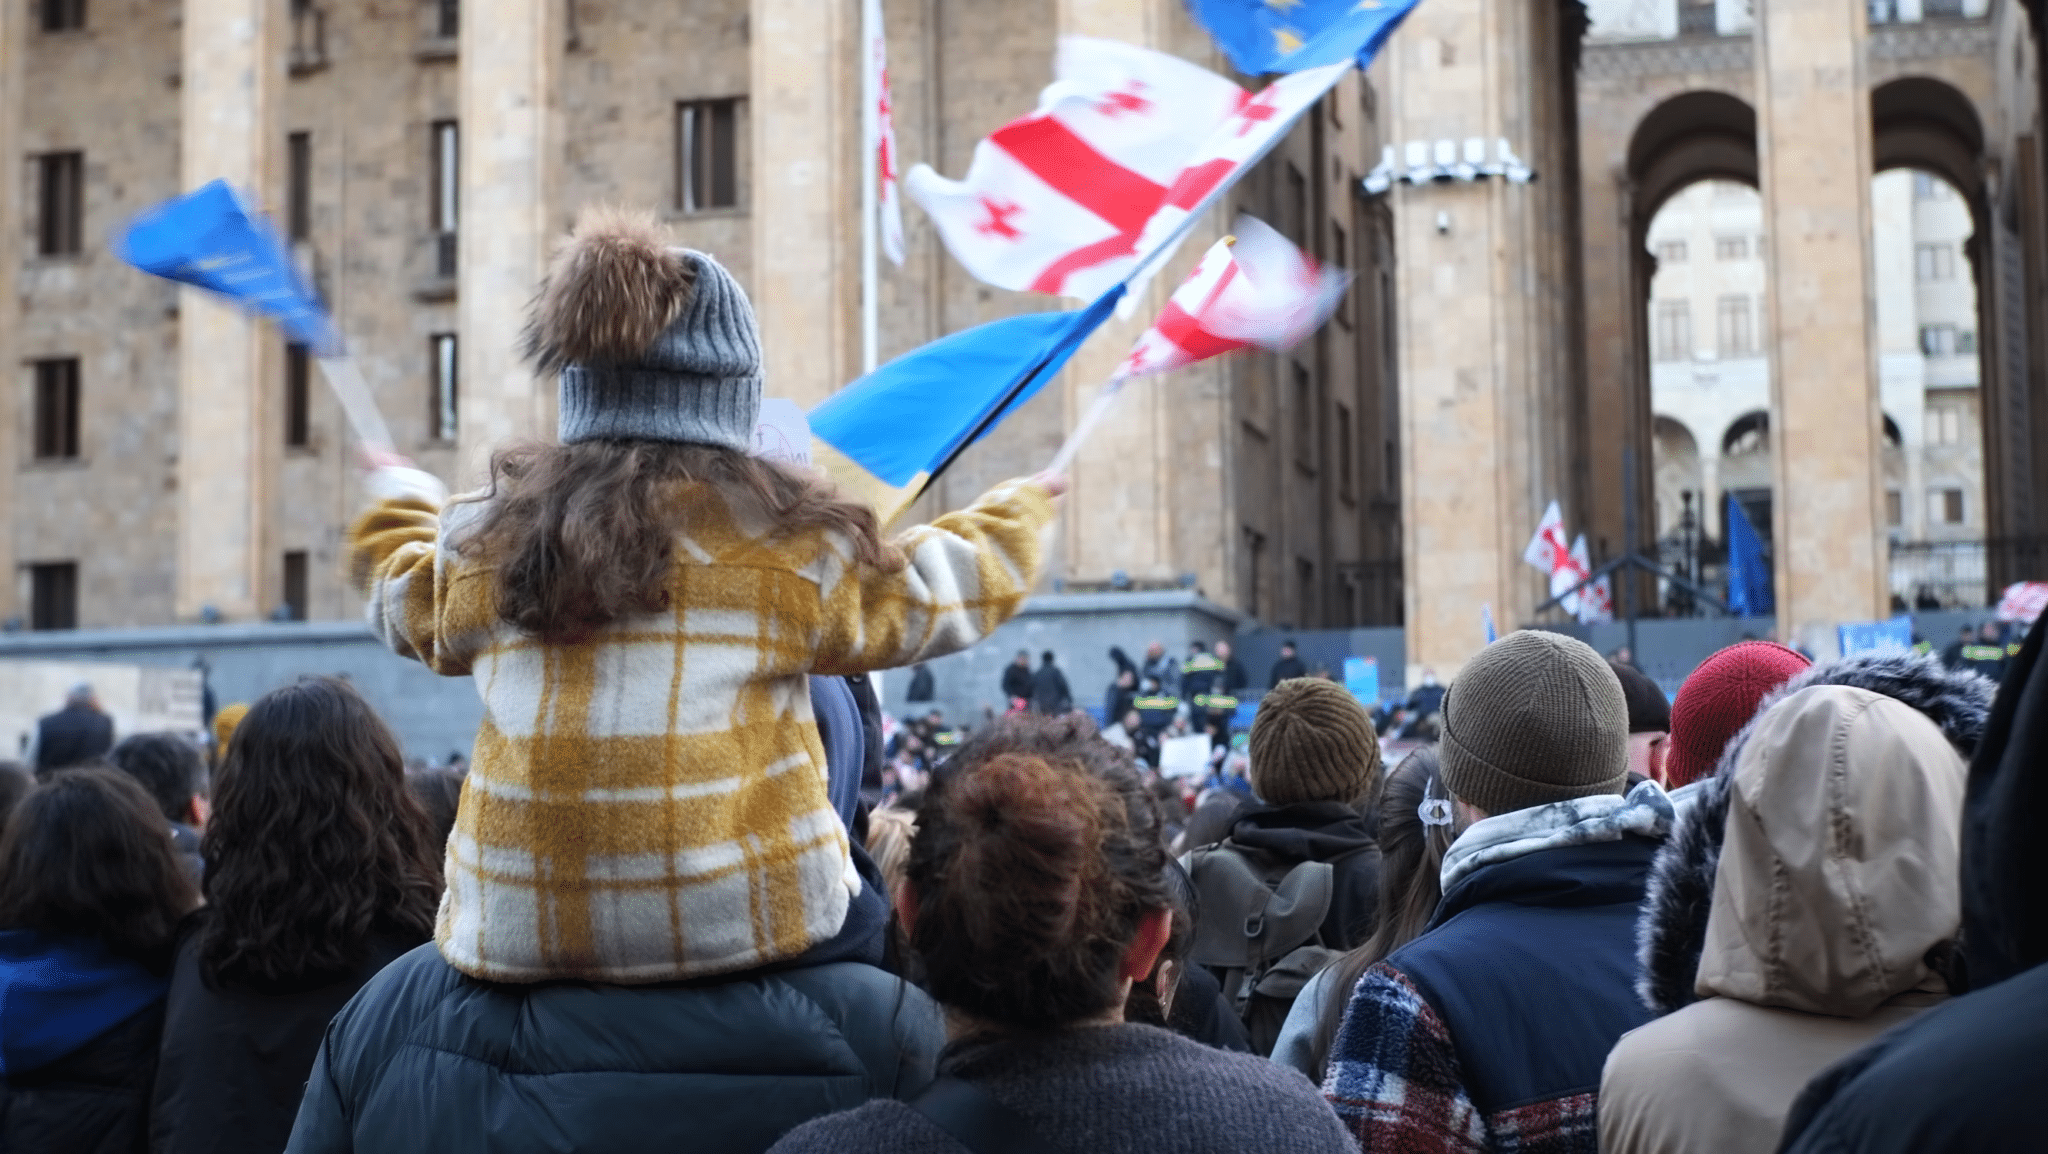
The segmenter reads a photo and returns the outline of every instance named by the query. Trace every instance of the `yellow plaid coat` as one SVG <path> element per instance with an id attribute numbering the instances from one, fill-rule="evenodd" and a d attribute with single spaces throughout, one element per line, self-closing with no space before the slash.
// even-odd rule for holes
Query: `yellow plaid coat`
<path id="1" fill-rule="evenodd" d="M 1042 529 L 1054 514 L 1049 494 L 1030 481 L 1003 484 L 971 506 L 897 538 L 911 564 L 892 574 L 856 564 L 845 541 L 822 530 L 778 537 L 765 524 L 741 524 L 711 487 L 697 484 L 678 495 L 698 509 L 676 547 L 668 610 L 619 620 L 578 645 L 545 645 L 497 617 L 491 568 L 460 557 L 448 543 L 483 507 L 458 501 L 443 514 L 444 489 L 427 473 L 385 468 L 370 477 L 374 506 L 351 528 L 350 575 L 368 599 L 368 621 L 391 648 L 447 676 L 471 675 L 486 708 L 446 857 L 447 888 L 437 918 L 437 946 L 452 966 L 481 979 L 516 982 L 571 978 L 637 984 L 742 970 L 794 956 L 838 933 L 859 881 L 826 790 L 824 751 L 811 713 L 806 674 L 853 674 L 905 664 L 972 646 L 1016 612 L 1038 575 Z"/>

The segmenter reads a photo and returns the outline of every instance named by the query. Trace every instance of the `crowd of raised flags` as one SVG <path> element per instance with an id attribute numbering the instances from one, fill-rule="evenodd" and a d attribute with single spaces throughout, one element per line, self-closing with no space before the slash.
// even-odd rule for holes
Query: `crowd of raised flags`
<path id="1" fill-rule="evenodd" d="M 1568 544 L 1560 504 L 1552 500 L 1525 550 L 1524 561 L 1548 576 L 1551 594 L 1562 610 L 1584 624 L 1610 621 L 1614 618 L 1611 582 L 1607 576 L 1594 577 L 1584 533 Z"/>

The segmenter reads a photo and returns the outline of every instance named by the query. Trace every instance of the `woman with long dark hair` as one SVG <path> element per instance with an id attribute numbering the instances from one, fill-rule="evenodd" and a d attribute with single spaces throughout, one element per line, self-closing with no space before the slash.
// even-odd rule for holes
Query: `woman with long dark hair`
<path id="1" fill-rule="evenodd" d="M 110 767 L 60 770 L 19 802 L 0 833 L 0 1151 L 139 1152 L 147 1146 L 146 1113 L 164 1017 L 163 1005 L 176 926 L 199 898 L 176 857 L 157 806 L 138 781 Z"/>
<path id="2" fill-rule="evenodd" d="M 343 681 L 308 678 L 259 698 L 242 721 L 214 782 L 212 816 L 202 841 L 207 907 L 192 917 L 180 935 L 151 1124 L 154 1151 L 282 1151 L 323 1033 L 335 1012 L 382 966 L 430 938 L 441 888 L 440 851 L 430 823 L 406 786 L 399 743 L 369 705 Z"/>
<path id="3" fill-rule="evenodd" d="M 1134 983 L 1148 978 L 1171 934 L 1173 912 L 1156 809 L 1140 777 L 1123 756 L 1096 736 L 1087 718 L 1011 718 L 965 742 L 934 777 L 913 842 L 899 909 L 934 996 L 946 1010 L 948 1039 L 934 1087 L 910 1102 L 879 1101 L 797 1127 L 772 1149 L 779 1154 L 961 1154 L 971 1147 L 955 1135 L 995 1130 L 1015 1140 L 1010 1148 L 1088 1151 L 1157 1150 L 1193 1154 L 1285 1149 L 1310 1154 L 1353 1150 L 1330 1108 L 1304 1079 L 1259 1058 L 1212 1049 L 1160 1028 L 1124 1020 Z"/>
<path id="4" fill-rule="evenodd" d="M 1438 777 L 1437 747 L 1424 746 L 1409 754 L 1387 778 L 1379 811 L 1380 868 L 1377 929 L 1365 942 L 1338 958 L 1302 988 L 1275 1044 L 1271 1059 L 1297 1069 L 1319 1083 L 1351 992 L 1366 969 L 1421 933 L 1432 917 L 1442 897 L 1440 874 L 1442 860 L 1453 839 L 1449 797 Z"/>

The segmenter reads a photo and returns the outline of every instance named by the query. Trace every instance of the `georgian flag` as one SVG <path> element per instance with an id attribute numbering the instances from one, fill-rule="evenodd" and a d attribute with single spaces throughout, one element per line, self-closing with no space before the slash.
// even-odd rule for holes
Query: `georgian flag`
<path id="1" fill-rule="evenodd" d="M 977 145 L 965 180 L 948 180 L 922 164 L 907 174 L 907 193 L 932 217 L 949 251 L 977 279 L 998 287 L 1094 299 L 1133 270 L 1142 233 L 1204 141 L 1249 100 L 1234 83 L 1176 57 L 1108 40 L 1068 37 L 1060 41 L 1054 82 L 1043 91 L 1036 111 L 997 130 Z"/>
<path id="2" fill-rule="evenodd" d="M 893 109 L 886 62 L 886 39 L 883 28 L 881 0 L 865 0 L 864 26 L 870 34 L 865 66 L 870 70 L 870 83 L 864 90 L 875 94 L 875 105 L 868 110 L 868 148 L 872 151 L 869 160 L 876 168 L 880 242 L 883 253 L 897 266 L 903 266 L 905 255 L 901 202 L 897 186 L 897 153 L 893 122 Z"/>
<path id="3" fill-rule="evenodd" d="M 1595 623 L 1613 620 L 1613 604 L 1610 579 L 1603 577 L 1579 590 L 1575 612 L 1580 623 Z M 1584 534 L 1580 534 L 1575 540 L 1568 557 L 1571 571 L 1565 582 L 1566 588 L 1590 576 L 1592 570 Z M 1558 587 L 1558 578 L 1553 576 L 1553 588 Z"/>
<path id="4" fill-rule="evenodd" d="M 1305 111 L 1314 106 L 1354 65 L 1348 60 L 1281 76 L 1254 95 L 1240 90 L 1230 115 L 1207 136 L 1188 158 L 1143 228 L 1136 250 L 1147 255 L 1163 249 L 1170 251 L 1169 241 L 1189 217 L 1204 210 L 1271 149 Z M 1159 258 L 1147 261 L 1147 273 L 1161 265 L 1167 252 L 1160 252 Z M 1132 285 L 1131 295 L 1135 298 L 1143 284 Z"/>
<path id="5" fill-rule="evenodd" d="M 1547 575 L 1557 571 L 1561 559 L 1570 556 L 1559 503 L 1554 500 L 1549 504 L 1534 534 L 1525 548 L 1524 561 Z"/>
<path id="6" fill-rule="evenodd" d="M 1234 235 L 1214 244 L 1164 307 L 1152 327 L 1143 334 L 1114 376 L 1117 380 L 1174 369 L 1245 347 L 1287 349 L 1312 333 L 1330 317 L 1348 286 L 1349 275 L 1322 267 L 1270 227 L 1251 216 L 1238 217 Z"/>

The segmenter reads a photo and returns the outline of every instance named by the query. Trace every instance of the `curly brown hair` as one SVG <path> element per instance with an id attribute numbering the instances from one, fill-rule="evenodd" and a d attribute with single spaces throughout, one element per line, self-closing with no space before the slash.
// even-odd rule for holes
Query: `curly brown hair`
<path id="1" fill-rule="evenodd" d="M 208 912 L 199 948 L 203 973 L 214 985 L 238 983 L 269 991 L 323 983 L 361 966 L 374 931 L 422 939 L 430 937 L 442 887 L 439 849 L 428 819 L 405 785 L 400 747 L 391 732 L 353 688 L 335 678 L 309 677 L 260 697 L 240 724 L 215 782 L 212 814 L 202 839 Z"/>
<path id="2" fill-rule="evenodd" d="M 894 572 L 906 563 L 900 551 L 883 539 L 876 513 L 867 505 L 840 498 L 828 482 L 728 448 L 656 441 L 603 439 L 567 444 L 526 443 L 499 450 L 491 460 L 491 487 L 474 499 L 483 504 L 478 523 L 456 535 L 459 554 L 494 565 L 498 616 L 528 634 L 550 642 L 573 643 L 624 615 L 666 609 L 674 542 L 703 498 L 680 491 L 695 482 L 710 487 L 740 520 L 766 523 L 785 535 L 819 528 L 844 538 L 858 563 Z"/>
<path id="3" fill-rule="evenodd" d="M 935 777 L 919 817 L 906 874 L 917 905 L 910 942 L 926 967 L 929 991 L 939 1002 L 989 1022 L 1025 1028 L 1056 1028 L 1119 1007 L 1121 963 L 1146 915 L 1171 907 L 1157 810 L 1139 775 L 1121 753 L 1100 738 L 1086 716 L 1005 718 L 962 744 Z"/>

